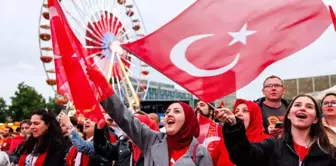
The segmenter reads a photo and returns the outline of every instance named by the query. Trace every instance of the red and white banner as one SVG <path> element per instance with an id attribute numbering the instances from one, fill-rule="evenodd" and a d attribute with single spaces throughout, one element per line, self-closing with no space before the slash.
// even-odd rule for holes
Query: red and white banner
<path id="1" fill-rule="evenodd" d="M 231 93 L 245 86 L 255 79 L 266 67 L 303 49 L 308 46 L 321 36 L 332 23 L 329 12 L 325 5 L 319 0 L 307 0 L 303 4 L 301 0 L 283 1 L 279 0 L 275 1 L 221 0 L 198 0 L 168 23 L 151 34 L 135 42 L 123 45 L 123 47 L 137 56 L 142 60 L 198 97 L 202 100 L 207 102 L 215 100 Z"/>

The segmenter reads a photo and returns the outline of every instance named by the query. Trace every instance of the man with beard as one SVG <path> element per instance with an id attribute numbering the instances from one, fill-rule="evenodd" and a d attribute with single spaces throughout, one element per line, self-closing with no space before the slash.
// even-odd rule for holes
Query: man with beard
<path id="1" fill-rule="evenodd" d="M 6 126 L 3 132 L 3 141 L 1 145 L 0 146 L 1 151 L 8 151 L 11 143 L 12 137 L 12 135 L 14 131 L 11 127 L 7 126 L 7 128 Z"/>
<path id="2" fill-rule="evenodd" d="M 284 94 L 286 89 L 284 88 L 283 81 L 278 77 L 273 75 L 266 78 L 263 84 L 263 88 L 262 91 L 265 97 L 256 100 L 256 102 L 260 107 L 262 112 L 263 118 L 263 125 L 265 129 L 265 131 L 274 137 L 278 137 L 282 132 L 281 122 L 286 112 L 287 106 L 288 106 L 288 102 L 282 98 Z"/>
<path id="3" fill-rule="evenodd" d="M 214 109 L 206 103 L 202 101 L 199 101 L 196 106 L 195 113 L 197 114 L 199 113 L 204 116 L 210 119 L 210 120 L 214 120 Z"/>

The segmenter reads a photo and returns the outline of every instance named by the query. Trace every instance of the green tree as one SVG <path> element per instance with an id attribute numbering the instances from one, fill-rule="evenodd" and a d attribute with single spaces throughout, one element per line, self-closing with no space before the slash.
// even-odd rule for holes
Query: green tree
<path id="1" fill-rule="evenodd" d="M 0 99 L 0 122 L 5 122 L 8 115 L 8 107 L 5 101 L 1 96 Z"/>
<path id="2" fill-rule="evenodd" d="M 48 100 L 48 102 L 46 104 L 46 108 L 49 110 L 51 110 L 56 113 L 59 114 L 63 107 L 64 106 L 57 105 L 55 102 L 56 97 L 52 98 L 53 97 L 49 97 Z"/>
<path id="3" fill-rule="evenodd" d="M 45 108 L 46 105 L 45 100 L 42 95 L 37 92 L 33 87 L 26 85 L 25 85 L 23 81 L 22 83 L 18 84 L 18 88 L 13 97 L 11 97 L 11 104 L 9 107 L 9 112 L 12 117 L 14 121 L 16 121 L 24 119 L 30 119 L 31 113 L 33 110 L 38 109 Z"/>

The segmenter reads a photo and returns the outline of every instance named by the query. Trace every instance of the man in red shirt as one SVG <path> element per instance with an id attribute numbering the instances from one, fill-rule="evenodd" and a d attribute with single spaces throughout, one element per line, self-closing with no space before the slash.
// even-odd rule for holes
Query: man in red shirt
<path id="1" fill-rule="evenodd" d="M 23 120 L 20 124 L 20 133 L 13 138 L 12 137 L 11 142 L 9 148 L 8 154 L 10 154 L 23 142 L 25 142 L 23 141 L 29 138 L 27 137 L 29 137 L 31 133 L 30 128 L 31 123 L 30 120 Z"/>
<path id="2" fill-rule="evenodd" d="M 3 151 L 8 151 L 11 143 L 13 131 L 14 130 L 10 127 L 8 126 L 4 129 L 3 134 L 4 140 L 0 146 L 0 150 Z"/>

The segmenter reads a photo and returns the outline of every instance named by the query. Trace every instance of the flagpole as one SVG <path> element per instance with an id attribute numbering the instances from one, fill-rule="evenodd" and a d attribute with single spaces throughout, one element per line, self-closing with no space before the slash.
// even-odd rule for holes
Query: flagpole
<path id="1" fill-rule="evenodd" d="M 130 80 L 126 75 L 127 75 L 127 73 L 125 69 L 125 67 L 122 61 L 121 60 L 120 55 L 116 50 L 115 54 L 117 54 L 116 56 L 118 61 L 121 66 L 122 71 L 124 76 L 125 76 L 127 77 L 125 77 L 127 84 L 131 87 L 130 90 L 135 101 L 136 106 L 138 107 L 140 106 L 139 101 L 137 97 L 137 95 L 134 90 L 133 88 Z M 123 49 L 120 47 L 120 45 L 117 46 L 121 48 L 119 49 Z"/>

